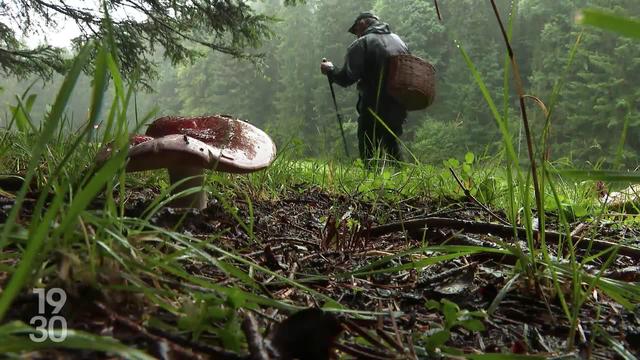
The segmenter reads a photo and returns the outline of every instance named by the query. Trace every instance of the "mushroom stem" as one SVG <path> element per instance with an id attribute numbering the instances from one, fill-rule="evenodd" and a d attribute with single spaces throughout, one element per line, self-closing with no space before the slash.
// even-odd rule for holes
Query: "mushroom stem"
<path id="1" fill-rule="evenodd" d="M 187 195 L 177 198 L 167 205 L 167 206 L 181 208 L 196 208 L 200 210 L 206 208 L 208 197 L 206 192 L 203 188 L 205 178 L 204 169 L 201 167 L 173 167 L 168 169 L 171 185 L 175 184 L 186 178 L 190 178 L 188 180 L 184 181 L 173 189 L 172 194 L 175 194 L 190 188 L 199 188 L 199 191 L 189 195 Z"/>

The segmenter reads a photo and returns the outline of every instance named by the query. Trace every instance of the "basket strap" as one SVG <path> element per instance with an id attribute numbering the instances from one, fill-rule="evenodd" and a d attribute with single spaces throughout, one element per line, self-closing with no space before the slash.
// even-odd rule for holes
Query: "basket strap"
<path id="1" fill-rule="evenodd" d="M 378 82 L 376 98 L 376 103 L 375 110 L 377 114 L 378 112 L 379 104 L 383 83 L 384 72 L 385 64 L 381 64 L 381 65 Z"/>

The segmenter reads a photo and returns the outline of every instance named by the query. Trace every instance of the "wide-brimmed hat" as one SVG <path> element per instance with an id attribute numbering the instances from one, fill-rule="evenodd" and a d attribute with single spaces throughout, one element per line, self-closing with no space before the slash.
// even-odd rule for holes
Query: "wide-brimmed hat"
<path id="1" fill-rule="evenodd" d="M 355 28 L 358 22 L 363 19 L 372 18 L 376 20 L 379 20 L 378 16 L 376 16 L 373 12 L 369 11 L 367 11 L 359 14 L 352 25 L 348 30 L 349 33 L 355 34 Z"/>

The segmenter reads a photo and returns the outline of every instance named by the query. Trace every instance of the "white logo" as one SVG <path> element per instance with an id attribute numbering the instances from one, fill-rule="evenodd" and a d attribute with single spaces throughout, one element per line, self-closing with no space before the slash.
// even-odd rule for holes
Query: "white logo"
<path id="1" fill-rule="evenodd" d="M 67 326 L 66 319 L 58 314 L 62 309 L 66 302 L 67 298 L 66 292 L 59 288 L 54 288 L 47 290 L 43 288 L 34 288 L 33 292 L 38 295 L 38 315 L 31 318 L 30 322 L 35 328 L 36 332 L 28 335 L 31 340 L 38 343 L 43 342 L 49 339 L 53 342 L 59 343 L 65 340 L 67 336 Z M 50 318 L 44 317 L 47 313 L 45 308 L 47 304 L 53 308 Z"/>

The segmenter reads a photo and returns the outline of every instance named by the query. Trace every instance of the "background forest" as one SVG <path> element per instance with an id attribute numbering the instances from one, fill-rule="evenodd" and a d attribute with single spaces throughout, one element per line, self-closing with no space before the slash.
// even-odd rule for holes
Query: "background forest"
<path id="1" fill-rule="evenodd" d="M 320 58 L 326 57 L 341 65 L 345 50 L 354 37 L 346 31 L 359 11 L 372 9 L 406 41 L 413 53 L 429 60 L 438 70 L 437 102 L 425 111 L 410 113 L 402 140 L 422 162 L 437 163 L 452 157 L 461 158 L 468 150 L 478 154 L 494 154 L 501 139 L 492 116 L 456 45 L 456 41 L 464 46 L 496 99 L 503 92 L 505 51 L 499 30 L 489 4 L 472 0 L 451 0 L 439 3 L 442 21 L 438 19 L 433 0 L 310 0 L 298 6 L 284 7 L 281 0 L 268 0 L 256 3 L 260 11 L 281 19 L 274 27 L 275 34 L 258 50 L 265 55 L 257 62 L 235 59 L 228 55 L 209 52 L 192 64 L 175 66 L 158 56 L 159 76 L 150 82 L 153 91 L 136 93 L 137 112 L 140 116 L 155 109 L 156 115 L 226 113 L 245 119 L 263 128 L 276 140 L 280 149 L 293 145 L 297 157 L 332 158 L 343 156 L 341 140 L 327 81 L 319 72 Z M 623 163 L 629 168 L 636 168 L 640 155 L 640 43 L 621 36 L 575 25 L 576 9 L 588 7 L 604 8 L 626 16 L 640 16 L 640 3 L 636 0 L 516 0 L 517 10 L 513 31 L 513 43 L 527 93 L 548 102 L 554 84 L 564 76 L 565 82 L 553 114 L 551 134 L 551 160 L 613 164 L 618 149 L 623 148 Z M 345 130 L 355 155 L 356 90 L 336 88 L 339 108 L 347 122 Z M 36 81 L 30 91 L 39 95 L 33 113 L 43 112 L 58 88 L 60 79 L 54 78 L 53 82 Z M 3 105 L 15 103 L 15 95 L 28 87 L 32 82 L 3 79 L 0 101 Z M 89 93 L 74 98 L 70 108 L 78 127 L 86 116 Z M 530 104 L 534 134 L 540 134 L 544 118 L 542 111 Z M 512 133 L 521 135 L 517 97 L 512 97 Z M 565 72 L 570 51 L 582 31 L 580 44 L 572 66 Z M 506 19 L 511 1 L 499 1 L 500 8 Z M 515 139 L 522 158 L 526 157 L 525 142 Z"/>

